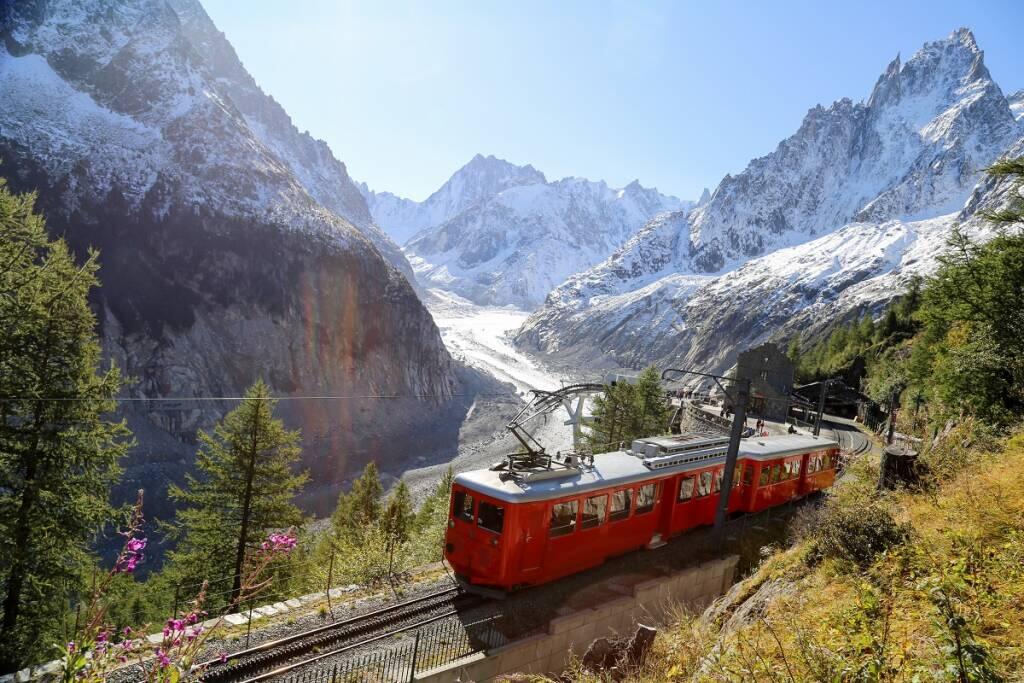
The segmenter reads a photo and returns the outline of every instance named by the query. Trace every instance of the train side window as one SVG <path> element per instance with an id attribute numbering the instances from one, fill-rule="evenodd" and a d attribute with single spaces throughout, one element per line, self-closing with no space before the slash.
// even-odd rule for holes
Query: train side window
<path id="1" fill-rule="evenodd" d="M 691 476 L 682 477 L 677 498 L 677 502 L 686 502 L 693 498 L 695 479 Z"/>
<path id="2" fill-rule="evenodd" d="M 714 471 L 714 475 L 713 482 L 712 492 L 716 493 L 720 491 L 722 486 L 723 470 L 719 469 Z"/>
<path id="3" fill-rule="evenodd" d="M 632 489 L 623 489 L 612 494 L 609 521 L 616 521 L 628 518 L 630 513 L 632 494 Z"/>
<path id="4" fill-rule="evenodd" d="M 817 456 L 813 454 L 809 456 L 808 461 L 807 474 L 814 474 L 817 470 Z"/>
<path id="5" fill-rule="evenodd" d="M 823 464 L 821 469 L 832 469 L 834 465 L 833 460 L 831 454 L 827 453 L 823 455 L 822 460 Z"/>
<path id="6" fill-rule="evenodd" d="M 585 499 L 581 519 L 581 528 L 586 529 L 596 527 L 604 523 L 605 515 L 607 508 L 607 496 L 605 495 L 590 497 Z"/>
<path id="7" fill-rule="evenodd" d="M 700 473 L 697 482 L 697 493 L 698 497 L 710 495 L 711 491 L 712 479 L 713 473 L 709 470 L 704 472 Z"/>
<path id="8" fill-rule="evenodd" d="M 641 514 L 649 512 L 654 509 L 656 498 L 657 484 L 652 483 L 640 486 L 637 491 L 637 497 L 636 514 Z"/>
<path id="9" fill-rule="evenodd" d="M 796 460 L 792 462 L 792 466 L 793 478 L 799 478 L 801 474 L 802 463 L 801 460 Z"/>
<path id="10" fill-rule="evenodd" d="M 770 479 L 770 484 L 778 483 L 781 479 L 783 469 L 781 464 L 775 464 L 772 468 Z"/>
<path id="11" fill-rule="evenodd" d="M 473 521 L 473 497 L 469 494 L 463 491 L 458 491 L 454 494 L 453 501 L 453 516 L 459 519 L 472 523 Z"/>
<path id="12" fill-rule="evenodd" d="M 768 465 L 762 465 L 760 471 L 759 486 L 763 487 L 769 485 L 770 479 L 771 467 Z"/>
<path id="13" fill-rule="evenodd" d="M 481 500 L 478 505 L 478 526 L 485 529 L 496 533 L 501 534 L 503 529 L 503 518 L 504 512 L 503 508 Z"/>
<path id="14" fill-rule="evenodd" d="M 735 489 L 739 487 L 744 473 L 744 467 L 743 463 L 737 463 L 736 468 L 734 472 L 732 483 L 732 488 Z"/>
<path id="15" fill-rule="evenodd" d="M 747 463 L 745 467 L 744 466 L 742 481 L 745 486 L 750 486 L 753 484 L 754 472 L 754 467 L 752 463 Z"/>
<path id="16" fill-rule="evenodd" d="M 578 506 L 578 501 L 573 500 L 554 504 L 552 508 L 551 523 L 549 532 L 549 536 L 554 537 L 566 535 L 570 534 L 575 531 Z"/>

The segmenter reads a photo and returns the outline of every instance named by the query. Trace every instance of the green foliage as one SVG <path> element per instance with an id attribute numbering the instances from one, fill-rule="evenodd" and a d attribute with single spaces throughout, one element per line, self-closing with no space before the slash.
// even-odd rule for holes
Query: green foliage
<path id="1" fill-rule="evenodd" d="M 98 254 L 94 252 L 79 266 L 63 240 L 48 240 L 43 219 L 33 212 L 34 195 L 13 196 L 0 180 L 0 337 L 0 585 L 4 586 L 0 627 L 0 671 L 10 671 L 41 656 L 58 637 L 68 595 L 84 591 L 87 568 L 92 564 L 89 543 L 114 514 L 108 502 L 109 488 L 120 476 L 119 460 L 127 449 L 130 435 L 123 422 L 111 422 L 103 417 L 115 408 L 113 400 L 123 383 L 117 368 L 100 371 L 101 354 L 95 331 L 96 321 L 87 301 L 90 290 L 97 285 Z"/>
<path id="2" fill-rule="evenodd" d="M 451 484 L 454 472 L 449 468 L 414 514 L 410 492 L 405 483 L 400 481 L 382 506 L 378 494 L 382 489 L 376 468 L 371 462 L 349 492 L 339 497 L 338 507 L 333 517 L 332 529 L 323 535 L 314 553 L 317 567 L 331 568 L 331 580 L 335 585 L 351 583 L 371 585 L 390 580 L 411 568 L 440 560 L 443 555 L 443 542 L 448 516 Z M 376 491 L 378 497 L 370 497 Z"/>
<path id="3" fill-rule="evenodd" d="M 332 527 L 335 533 L 350 535 L 353 541 L 358 542 L 362 534 L 378 522 L 381 511 L 380 499 L 383 493 L 383 488 L 376 465 L 372 460 L 365 467 L 360 477 L 355 480 L 349 493 L 340 493 L 335 511 L 332 516 Z"/>
<path id="4" fill-rule="evenodd" d="M 169 553 L 169 572 L 177 580 L 190 581 L 215 580 L 213 593 L 228 593 L 228 600 L 235 601 L 241 588 L 240 580 L 248 551 L 259 546 L 267 531 L 301 524 L 304 517 L 292 501 L 307 480 L 306 473 L 295 474 L 293 470 L 300 453 L 298 432 L 286 430 L 281 421 L 273 418 L 275 404 L 264 381 L 258 381 L 247 391 L 245 399 L 216 426 L 212 434 L 201 432 L 196 464 L 199 476 L 187 475 L 185 488 L 171 486 L 170 497 L 183 505 L 172 525 L 165 525 L 170 538 L 178 540 L 178 546 Z"/>
<path id="5" fill-rule="evenodd" d="M 797 379 L 803 383 L 840 375 L 851 386 L 856 387 L 864 376 L 870 373 L 872 366 L 890 350 L 913 336 L 919 327 L 915 315 L 921 303 L 922 281 L 918 278 L 913 278 L 906 292 L 888 306 L 877 324 L 869 312 L 847 323 L 836 325 L 824 339 L 801 352 L 798 348 L 794 350 L 792 340 L 789 354 L 790 358 L 797 360 Z"/>
<path id="6" fill-rule="evenodd" d="M 635 383 L 621 382 L 606 386 L 603 394 L 595 398 L 593 408 L 594 421 L 590 426 L 590 432 L 585 438 L 585 445 L 594 454 L 618 449 L 620 443 L 629 444 L 635 439 L 661 434 L 666 430 L 668 421 L 671 416 L 671 407 L 666 399 L 658 371 L 653 366 L 646 369 L 640 374 Z"/>
<path id="7" fill-rule="evenodd" d="M 1003 234 L 982 245 L 975 244 L 957 230 L 950 241 L 951 250 L 941 258 L 942 265 L 924 292 L 921 316 L 925 329 L 918 341 L 911 379 L 926 391 L 937 416 L 941 418 L 969 413 L 996 424 L 1006 424 L 1024 409 L 1024 301 L 1024 236 Z"/>
<path id="8" fill-rule="evenodd" d="M 996 177 L 1010 177 L 1016 180 L 1015 189 L 1019 189 L 1024 183 L 1024 157 L 1013 159 L 1004 159 L 997 162 L 988 169 L 989 174 Z M 1024 200 L 1017 199 L 1014 203 L 1000 210 L 986 214 L 987 218 L 994 223 L 1003 225 L 1024 223 Z"/>
<path id="9" fill-rule="evenodd" d="M 818 522 L 817 548 L 822 555 L 848 561 L 862 568 L 870 565 L 880 553 L 904 543 L 908 537 L 908 528 L 896 521 L 886 500 L 876 497 L 867 487 L 849 485 L 841 494 L 830 497 L 823 507 Z"/>

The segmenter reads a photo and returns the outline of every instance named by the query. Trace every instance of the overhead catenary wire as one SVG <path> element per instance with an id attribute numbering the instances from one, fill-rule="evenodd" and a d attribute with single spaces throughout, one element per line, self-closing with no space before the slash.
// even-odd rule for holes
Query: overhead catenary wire
<path id="1" fill-rule="evenodd" d="M 511 396 L 516 392 L 506 393 L 464 393 L 442 394 L 383 394 L 341 395 L 293 395 L 262 397 L 234 396 L 151 397 L 107 397 L 85 396 L 63 397 L 41 396 L 43 397 L 27 396 L 0 397 L 0 402 L 7 401 L 84 401 L 107 400 L 121 403 L 134 402 L 142 403 L 155 402 L 184 402 L 189 401 L 206 402 L 229 401 L 284 401 L 307 400 L 347 400 L 368 399 L 372 400 L 425 399 L 442 399 L 462 397 L 493 398 Z"/>

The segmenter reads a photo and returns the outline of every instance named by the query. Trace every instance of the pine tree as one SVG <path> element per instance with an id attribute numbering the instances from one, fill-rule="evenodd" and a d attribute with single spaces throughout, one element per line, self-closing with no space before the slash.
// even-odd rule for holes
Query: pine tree
<path id="1" fill-rule="evenodd" d="M 340 494 L 336 509 L 332 516 L 332 523 L 335 536 L 346 536 L 356 539 L 378 522 L 381 514 L 381 499 L 383 489 L 376 464 L 372 461 L 365 466 L 361 476 L 355 480 L 349 492 Z"/>
<path id="2" fill-rule="evenodd" d="M 230 603 L 237 601 L 241 588 L 240 582 L 247 551 L 257 546 L 267 531 L 302 524 L 303 515 L 292 501 L 307 480 L 307 473 L 294 473 L 294 466 L 300 455 L 300 432 L 286 430 L 281 421 L 273 417 L 276 401 L 272 400 L 267 385 L 260 379 L 246 392 L 245 399 L 216 426 L 212 434 L 201 432 L 196 464 L 199 476 L 187 474 L 185 487 L 170 486 L 170 498 L 185 506 L 177 512 L 174 524 L 168 527 L 169 536 L 180 541 L 178 547 L 169 554 L 171 571 L 183 580 L 231 580 Z"/>
<path id="3" fill-rule="evenodd" d="M 635 439 L 660 434 L 666 430 L 671 411 L 660 381 L 660 376 L 655 368 L 649 367 L 640 374 L 635 383 L 621 382 L 606 386 L 603 394 L 595 398 L 593 411 L 594 421 L 585 440 L 587 447 L 594 453 L 606 452 L 617 449 L 620 443 L 628 445 Z"/>
<path id="4" fill-rule="evenodd" d="M 796 368 L 799 365 L 801 360 L 801 336 L 799 332 L 790 339 L 787 351 L 787 357 Z"/>
<path id="5" fill-rule="evenodd" d="M 103 419 L 116 407 L 112 400 L 123 383 L 115 367 L 99 372 L 101 351 L 96 337 L 96 321 L 87 301 L 90 290 L 97 285 L 98 254 L 92 251 L 80 267 L 63 241 L 49 241 L 42 218 L 33 213 L 34 195 L 13 196 L 0 180 L 0 341 L 0 584 L 3 588 L 0 628 L 0 671 L 11 671 L 49 651 L 58 631 L 68 592 L 83 591 L 90 542 L 113 515 L 108 492 L 120 475 L 118 461 L 128 448 L 130 435 L 124 423 Z"/>
<path id="6" fill-rule="evenodd" d="M 388 560 L 388 577 L 394 577 L 394 563 L 396 551 L 410 539 L 414 517 L 412 502 L 408 487 L 404 481 L 400 481 L 389 498 L 382 514 L 380 525 L 384 535 Z"/>
<path id="7" fill-rule="evenodd" d="M 430 494 L 424 499 L 416 515 L 413 525 L 415 531 L 416 539 L 423 550 L 422 556 L 423 562 L 432 562 L 439 561 L 442 557 L 443 542 L 449 511 L 451 490 L 454 474 L 453 469 L 449 466 Z"/>
<path id="8" fill-rule="evenodd" d="M 984 217 L 998 225 L 1005 225 L 1024 224 L 1024 201 L 1021 197 L 1019 191 L 1024 184 L 1024 156 L 1013 159 L 1004 159 L 997 162 L 988 169 L 989 174 L 996 177 L 1009 177 L 1015 180 L 1015 187 L 1018 191 L 1018 198 L 1009 205 L 998 211 L 986 213 Z"/>
<path id="9" fill-rule="evenodd" d="M 857 329 L 857 338 L 856 351 L 858 352 L 867 346 L 870 346 L 874 337 L 875 325 L 870 313 L 865 313 L 858 324 Z"/>

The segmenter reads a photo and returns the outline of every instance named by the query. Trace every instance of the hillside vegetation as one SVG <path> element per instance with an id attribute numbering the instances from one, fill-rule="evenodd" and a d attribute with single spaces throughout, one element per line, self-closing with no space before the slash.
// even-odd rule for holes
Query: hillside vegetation
<path id="1" fill-rule="evenodd" d="M 936 459 L 957 461 L 963 468 L 939 487 L 927 493 L 905 491 L 877 498 L 873 490 L 878 468 L 865 462 L 854 468 L 858 481 L 847 485 L 816 514 L 803 516 L 794 529 L 796 542 L 786 550 L 769 555 L 760 568 L 702 616 L 686 617 L 660 635 L 643 670 L 627 679 L 634 682 L 675 681 L 1008 681 L 1024 669 L 1024 653 L 1020 635 L 1024 629 L 1024 435 L 1017 435 L 1003 444 L 963 447 L 966 429 L 949 433 L 932 452 Z M 580 675 L 577 680 L 601 680 L 593 675 Z"/>
<path id="2" fill-rule="evenodd" d="M 860 383 L 872 397 L 894 399 L 898 430 L 923 438 L 915 472 L 898 490 L 879 490 L 879 459 L 867 455 L 855 461 L 820 505 L 804 507 L 791 527 L 791 543 L 786 548 L 765 548 L 763 564 L 702 615 L 689 615 L 682 605 L 678 622 L 660 635 L 651 656 L 628 681 L 994 681 L 1024 680 L 1024 383 L 1024 237 L 1018 232 L 1024 212 L 1020 202 L 988 216 L 1001 230 L 986 244 L 973 243 L 957 230 L 936 274 L 913 285 L 876 320 L 866 317 L 837 327 L 822 341 L 803 350 L 797 340 L 789 348 L 806 378 L 841 374 Z M 999 162 L 990 173 L 1024 179 L 1024 159 Z M 572 680 L 595 681 L 608 674 L 574 671 Z"/>

